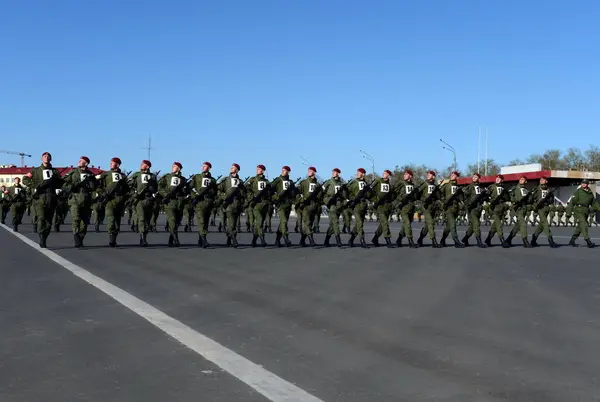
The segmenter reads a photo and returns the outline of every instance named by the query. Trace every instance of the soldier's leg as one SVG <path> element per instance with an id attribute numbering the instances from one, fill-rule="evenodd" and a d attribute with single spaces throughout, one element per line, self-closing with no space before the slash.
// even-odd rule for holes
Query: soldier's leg
<path id="1" fill-rule="evenodd" d="M 91 208 L 87 205 L 83 205 L 80 209 L 80 216 L 79 235 L 82 240 L 84 239 L 87 234 L 87 229 L 90 221 L 91 213 Z"/>
<path id="2" fill-rule="evenodd" d="M 246 210 L 246 222 L 248 230 L 254 233 L 255 220 L 254 211 L 252 207 L 248 207 Z"/>
<path id="3" fill-rule="evenodd" d="M 580 228 L 582 237 L 586 241 L 590 240 L 588 228 L 588 214 L 586 213 L 580 213 L 577 220 L 578 220 L 578 224 Z"/>
<path id="4" fill-rule="evenodd" d="M 289 206 L 280 206 L 277 211 L 278 216 L 280 221 L 279 226 L 279 231 L 282 236 L 287 236 L 289 235 L 288 224 L 289 217 L 291 213 L 291 207 Z"/>
<path id="5" fill-rule="evenodd" d="M 463 239 L 463 242 L 468 241 L 468 240 L 475 232 L 475 221 L 474 217 L 475 217 L 478 210 L 479 209 L 474 209 L 469 211 L 469 217 L 467 225 L 467 227 L 465 235 Z"/>
<path id="6" fill-rule="evenodd" d="M 364 229 L 364 225 L 367 209 L 366 211 L 366 207 L 359 205 L 359 207 L 354 209 L 357 213 L 354 217 L 358 220 L 356 224 L 356 232 L 361 239 L 364 239 L 365 234 Z"/>
<path id="7" fill-rule="evenodd" d="M 382 227 L 382 234 L 387 243 L 388 243 L 391 237 L 391 235 L 389 223 L 389 219 L 391 212 L 390 206 L 388 205 L 389 206 L 384 206 L 379 213 L 378 216 L 379 225 Z"/>
<path id="8" fill-rule="evenodd" d="M 16 209 L 17 224 L 19 227 L 22 223 L 23 217 L 26 211 L 26 206 L 24 205 L 18 205 Z"/>
<path id="9" fill-rule="evenodd" d="M 302 208 L 302 222 L 301 233 L 305 236 L 309 236 L 313 234 L 314 212 L 314 208 L 311 206 L 306 206 Z"/>
<path id="10" fill-rule="evenodd" d="M 206 207 L 203 201 L 196 203 L 195 214 L 197 221 L 197 231 L 200 236 L 205 236 L 209 233 L 205 228 L 209 225 L 210 211 Z"/>
<path id="11" fill-rule="evenodd" d="M 428 233 L 431 240 L 432 240 L 436 239 L 435 222 L 435 214 L 434 212 L 429 210 L 428 212 L 426 209 L 425 214 L 425 223 L 424 227 L 426 227 L 426 234 Z"/>
<path id="12" fill-rule="evenodd" d="M 135 219 L 137 227 L 140 233 L 147 233 L 148 229 L 147 224 L 148 226 L 147 214 L 145 210 L 146 203 L 145 200 L 139 200 L 135 206 L 136 211 L 135 215 Z"/>
<path id="13" fill-rule="evenodd" d="M 269 232 L 272 227 L 272 217 L 273 209 L 271 205 L 269 205 L 267 209 L 267 212 L 265 218 L 265 227 Z"/>
<path id="14" fill-rule="evenodd" d="M 71 206 L 71 208 L 72 230 L 73 234 L 79 234 L 80 229 L 81 225 L 80 223 L 81 221 L 81 213 L 79 204 L 73 203 Z"/>
<path id="15" fill-rule="evenodd" d="M 254 225 L 254 234 L 260 237 L 264 237 L 264 232 L 263 228 L 264 226 L 264 222 L 266 215 L 268 207 L 265 202 L 258 203 L 253 209 Z"/>

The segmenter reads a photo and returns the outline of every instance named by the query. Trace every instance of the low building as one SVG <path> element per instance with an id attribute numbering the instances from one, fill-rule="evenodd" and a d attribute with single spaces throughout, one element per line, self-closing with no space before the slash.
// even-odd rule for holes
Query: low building
<path id="1" fill-rule="evenodd" d="M 4 166 L 0 166 L 0 186 L 4 185 L 8 187 L 13 185 L 14 180 L 17 176 L 22 180 L 24 176 L 34 168 L 34 166 L 17 167 L 13 165 Z M 67 167 L 54 167 L 60 171 L 62 176 L 64 176 L 72 170 L 77 168 L 73 166 Z M 89 168 L 95 175 L 99 174 L 103 172 L 99 167 L 95 167 L 93 166 Z"/>

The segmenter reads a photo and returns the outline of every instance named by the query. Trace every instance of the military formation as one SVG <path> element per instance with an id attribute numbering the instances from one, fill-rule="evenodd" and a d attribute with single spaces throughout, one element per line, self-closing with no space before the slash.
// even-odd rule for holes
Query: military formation
<path id="1" fill-rule="evenodd" d="M 71 214 L 74 247 L 82 248 L 93 215 L 95 230 L 106 220 L 109 247 L 116 247 L 122 220 L 127 212 L 129 225 L 140 236 L 139 246 L 148 246 L 148 233 L 156 231 L 157 217 L 162 210 L 166 213 L 167 221 L 165 229 L 169 234 L 168 247 L 180 247 L 179 230 L 183 224 L 185 232 L 191 231 L 195 216 L 197 223 L 198 247 L 209 248 L 209 225 L 214 224 L 216 215 L 220 216 L 219 229 L 227 234 L 227 246 L 237 248 L 242 214 L 247 215 L 246 229 L 252 232 L 252 247 L 267 246 L 265 232 L 271 232 L 271 218 L 274 213 L 280 218 L 274 244 L 279 247 L 290 247 L 288 222 L 293 210 L 297 216 L 295 230 L 301 234 L 300 246 L 315 246 L 314 232 L 318 230 L 321 213 L 325 207 L 329 219 L 324 244 L 353 247 L 357 240 L 361 247 L 368 248 L 364 230 L 365 220 L 376 218 L 379 226 L 369 243 L 379 247 L 381 236 L 387 247 L 402 247 L 405 239 L 410 248 L 419 248 L 427 235 L 435 248 L 446 247 L 449 236 L 455 247 L 468 247 L 473 236 L 479 248 L 490 247 L 496 235 L 502 247 L 509 248 L 518 233 L 525 248 L 536 247 L 539 235 L 544 233 L 551 248 L 557 247 L 552 234 L 551 225 L 558 213 L 558 225 L 566 217 L 565 224 L 573 217 L 575 227 L 569 245 L 577 247 L 576 239 L 581 235 L 589 248 L 595 247 L 588 234 L 589 220 L 600 208 L 587 180 L 583 180 L 566 205 L 556 205 L 554 193 L 548 186 L 548 178 L 542 177 L 532 191 L 526 187 L 527 179 L 523 175 L 515 187 L 506 188 L 503 175 L 498 175 L 491 186 L 482 186 L 479 173 L 473 174 L 471 184 L 458 186 L 459 172 L 452 172 L 448 180 L 438 182 L 434 171 L 429 171 L 424 182 L 418 184 L 413 181 L 413 172 L 406 169 L 401 180 L 391 181 L 392 172 L 386 169 L 381 177 L 369 182 L 364 168 L 357 169 L 355 177 L 347 183 L 341 177 L 341 170 L 334 167 L 328 180 L 319 183 L 316 167 L 308 167 L 306 179 L 290 179 L 291 168 L 283 165 L 280 175 L 271 181 L 266 178 L 264 165 L 256 166 L 255 175 L 242 179 L 239 175 L 241 167 L 234 162 L 227 177 L 213 178 L 211 162 L 205 162 L 200 173 L 184 177 L 182 163 L 174 162 L 170 173 L 162 175 L 151 171 L 152 163 L 143 159 L 137 172 L 123 172 L 120 167 L 123 162 L 117 157 L 111 159 L 109 170 L 96 175 L 89 169 L 90 159 L 82 155 L 76 168 L 64 175 L 52 166 L 50 152 L 42 154 L 42 164 L 25 175 L 22 183 L 16 178 L 13 186 L 0 188 L 0 202 L 3 225 L 10 211 L 14 231 L 18 231 L 25 212 L 33 213 L 34 229 L 39 236 L 39 247 L 46 248 L 47 239 L 53 228 L 58 232 L 69 210 Z M 403 222 L 394 243 L 390 226 L 394 213 Z M 424 224 L 415 242 L 412 225 L 415 214 Z M 492 226 L 486 238 L 482 239 L 481 226 L 482 218 Z M 536 227 L 529 241 L 527 223 L 533 214 Z M 435 226 L 441 219 L 445 228 L 438 243 Z M 467 224 L 466 234 L 459 239 L 457 224 Z M 342 242 L 341 233 L 349 233 L 347 244 Z M 505 236 L 504 225 L 513 225 Z"/>

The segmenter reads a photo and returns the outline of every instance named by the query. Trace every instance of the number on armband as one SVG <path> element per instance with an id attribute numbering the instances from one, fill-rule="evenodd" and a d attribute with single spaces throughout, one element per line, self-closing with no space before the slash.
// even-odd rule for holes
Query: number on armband
<path id="1" fill-rule="evenodd" d="M 435 186 L 433 185 L 428 185 L 428 194 L 432 194 L 435 190 Z"/>
<path id="2" fill-rule="evenodd" d="M 359 190 L 363 190 L 364 186 L 365 188 L 366 183 L 363 181 L 359 181 Z"/>
<path id="3" fill-rule="evenodd" d="M 120 173 L 114 172 L 112 174 L 112 182 L 114 183 L 120 181 L 121 179 L 122 178 Z"/>
<path id="4" fill-rule="evenodd" d="M 262 190 L 266 188 L 266 181 L 258 181 L 257 184 L 258 190 Z"/>
<path id="5" fill-rule="evenodd" d="M 174 187 L 176 187 L 180 185 L 181 181 L 180 177 L 172 176 L 170 185 Z"/>
<path id="6" fill-rule="evenodd" d="M 88 175 L 87 173 L 81 173 L 80 176 L 80 180 L 81 182 L 85 181 Z"/>
<path id="7" fill-rule="evenodd" d="M 209 186 L 210 182 L 210 178 L 203 178 L 201 184 L 202 187 L 204 188 Z"/>
<path id="8" fill-rule="evenodd" d="M 141 174 L 141 181 L 143 184 L 147 184 L 149 182 L 150 176 L 149 174 Z"/>
<path id="9" fill-rule="evenodd" d="M 309 183 L 309 192 L 311 193 L 315 191 L 316 187 L 316 183 Z"/>
<path id="10" fill-rule="evenodd" d="M 412 185 L 406 185 L 405 188 L 405 194 L 411 194 L 414 188 L 414 186 Z"/>
<path id="11" fill-rule="evenodd" d="M 231 178 L 231 187 L 238 187 L 239 183 L 239 179 L 237 178 Z"/>
<path id="12" fill-rule="evenodd" d="M 290 187 L 290 181 L 285 181 L 281 182 L 283 183 L 283 189 L 286 190 Z"/>
<path id="13" fill-rule="evenodd" d="M 497 188 L 496 186 L 496 191 L 498 196 L 501 195 L 502 191 L 503 191 L 503 187 L 498 186 Z"/>
<path id="14" fill-rule="evenodd" d="M 457 186 L 452 185 L 451 188 L 451 194 L 455 194 L 457 189 Z"/>
<path id="15" fill-rule="evenodd" d="M 335 190 L 334 194 L 337 194 L 341 187 L 342 186 L 334 186 L 334 192 Z"/>
<path id="16" fill-rule="evenodd" d="M 546 198 L 548 194 L 548 190 L 542 190 L 542 195 L 541 193 L 542 198 Z"/>
<path id="17" fill-rule="evenodd" d="M 42 172 L 43 180 L 47 180 L 52 178 L 53 176 L 53 171 L 50 169 L 44 169 Z"/>
<path id="18" fill-rule="evenodd" d="M 21 188 L 17 187 L 15 187 L 14 190 L 15 191 L 15 195 L 17 195 L 21 192 Z"/>
<path id="19" fill-rule="evenodd" d="M 475 186 L 474 188 L 475 192 L 476 195 L 480 195 L 481 193 L 481 188 L 479 186 Z"/>
<path id="20" fill-rule="evenodd" d="M 389 184 L 385 183 L 381 183 L 380 191 L 383 193 L 388 193 L 389 191 Z"/>

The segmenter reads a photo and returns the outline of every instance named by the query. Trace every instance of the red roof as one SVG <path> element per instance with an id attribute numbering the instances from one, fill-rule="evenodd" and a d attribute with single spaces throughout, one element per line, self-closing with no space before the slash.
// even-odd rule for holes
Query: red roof
<path id="1" fill-rule="evenodd" d="M 544 171 L 508 174 L 504 174 L 504 182 L 518 182 L 521 176 L 525 176 L 529 180 L 539 180 L 543 176 L 551 178 L 552 174 L 552 170 L 543 170 Z M 497 175 L 493 175 L 489 176 L 482 176 L 480 179 L 480 183 L 485 184 L 490 183 L 494 183 Z M 472 182 L 472 175 L 467 177 L 462 177 L 458 178 L 457 183 L 461 185 L 468 184 Z"/>
<path id="2" fill-rule="evenodd" d="M 35 167 L 11 167 L 9 168 L 0 168 L 0 175 L 25 175 Z M 77 168 L 75 167 L 54 167 L 59 170 L 63 176 L 72 170 Z M 98 168 L 90 167 L 90 171 L 95 175 L 99 174 L 104 171 Z"/>

